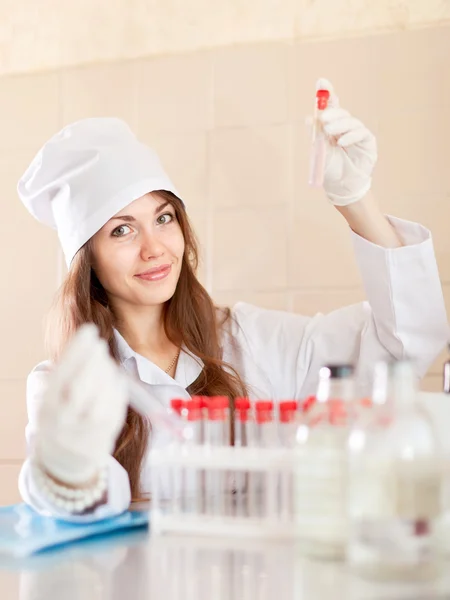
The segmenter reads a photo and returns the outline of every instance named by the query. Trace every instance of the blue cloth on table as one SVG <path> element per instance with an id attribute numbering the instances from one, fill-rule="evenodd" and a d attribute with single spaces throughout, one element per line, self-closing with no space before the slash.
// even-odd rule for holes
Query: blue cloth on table
<path id="1" fill-rule="evenodd" d="M 24 504 L 0 507 L 0 556 L 5 554 L 9 556 L 24 557 L 48 548 L 67 544 L 74 541 L 115 531 L 131 529 L 148 525 L 149 517 L 148 511 L 141 512 L 135 511 L 127 511 L 115 517 L 85 524 L 69 522 L 48 517 L 41 516 L 28 506 Z"/>

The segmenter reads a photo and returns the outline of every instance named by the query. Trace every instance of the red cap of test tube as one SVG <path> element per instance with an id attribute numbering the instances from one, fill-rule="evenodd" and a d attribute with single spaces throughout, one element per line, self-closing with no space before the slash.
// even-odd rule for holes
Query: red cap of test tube
<path id="1" fill-rule="evenodd" d="M 330 94 L 329 90 L 328 90 L 321 89 L 316 92 L 317 106 L 318 110 L 323 110 L 327 108 L 330 95 Z"/>
<path id="2" fill-rule="evenodd" d="M 228 397 L 224 396 L 215 396 L 213 397 L 207 398 L 207 402 L 206 406 L 208 413 L 208 419 L 217 421 L 218 420 L 226 420 L 226 411 L 229 405 L 229 401 Z"/>
<path id="3" fill-rule="evenodd" d="M 280 418 L 280 422 L 287 423 L 291 422 L 295 419 L 295 415 L 298 405 L 296 401 L 283 401 L 279 403 Z"/>
<path id="4" fill-rule="evenodd" d="M 185 400 L 180 398 L 176 398 L 171 400 L 171 407 L 177 414 L 181 415 L 181 411 L 183 407 Z"/>
<path id="5" fill-rule="evenodd" d="M 255 403 L 256 417 L 256 422 L 260 424 L 262 423 L 269 422 L 273 420 L 273 401 L 258 401 Z"/>
<path id="6" fill-rule="evenodd" d="M 189 400 L 185 401 L 184 405 L 187 411 L 187 421 L 193 421 L 199 420 L 202 418 L 201 407 L 201 397 L 194 396 Z"/>
<path id="7" fill-rule="evenodd" d="M 248 421 L 249 417 L 250 405 L 250 400 L 245 397 L 239 397 L 235 399 L 235 411 L 237 420 L 244 422 Z"/>
<path id="8" fill-rule="evenodd" d="M 206 396 L 199 396 L 201 404 L 201 408 L 203 409 L 207 408 L 208 404 L 208 397 Z"/>

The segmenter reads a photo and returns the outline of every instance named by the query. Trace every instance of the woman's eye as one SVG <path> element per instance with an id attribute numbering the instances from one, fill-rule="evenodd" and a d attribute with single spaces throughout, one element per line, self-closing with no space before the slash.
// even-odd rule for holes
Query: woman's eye
<path id="1" fill-rule="evenodd" d="M 166 213 L 162 215 L 160 215 L 157 219 L 157 223 L 162 225 L 167 224 L 173 220 L 174 216 L 174 215 L 170 213 Z"/>
<path id="2" fill-rule="evenodd" d="M 130 231 L 131 231 L 130 227 L 127 225 L 122 225 L 113 230 L 112 235 L 112 236 L 117 237 L 122 237 L 128 233 Z"/>

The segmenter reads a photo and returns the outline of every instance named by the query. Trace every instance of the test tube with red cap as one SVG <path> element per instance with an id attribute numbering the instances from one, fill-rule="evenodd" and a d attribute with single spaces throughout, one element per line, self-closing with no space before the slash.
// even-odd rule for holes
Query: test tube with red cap
<path id="1" fill-rule="evenodd" d="M 223 396 L 208 397 L 206 404 L 207 416 L 207 420 L 205 424 L 205 444 L 211 448 L 228 445 L 229 435 L 229 401 L 227 397 Z M 210 468 L 205 475 L 205 485 L 206 483 L 205 496 L 206 512 L 208 515 L 223 516 L 225 512 L 226 477 L 226 473 L 218 469 Z"/>
<path id="2" fill-rule="evenodd" d="M 327 108 L 329 100 L 330 94 L 329 90 L 319 89 L 316 93 L 316 100 L 314 114 L 313 130 L 311 154 L 310 166 L 309 183 L 312 187 L 322 187 L 324 178 L 326 155 L 326 138 L 320 118 L 321 112 Z"/>
<path id="3" fill-rule="evenodd" d="M 269 518 L 273 517 L 276 510 L 276 482 L 274 479 L 274 474 L 270 471 L 265 472 L 259 471 L 255 471 L 249 474 L 248 507 L 249 517 Z M 253 445 L 259 448 L 272 448 L 277 446 L 277 438 L 276 423 L 274 419 L 274 405 L 272 401 L 265 400 L 255 401 L 255 421 L 254 428 L 255 432 Z"/>
<path id="4" fill-rule="evenodd" d="M 279 404 L 279 437 L 281 446 L 290 449 L 294 449 L 296 444 L 297 414 L 298 403 L 294 400 L 290 401 L 281 401 Z M 294 512 L 294 490 L 293 465 L 287 465 L 287 468 L 280 472 L 279 491 L 279 496 L 280 516 L 283 521 L 289 521 L 293 518 Z"/>
<path id="5" fill-rule="evenodd" d="M 251 404 L 249 398 L 243 397 L 239 397 L 235 399 L 235 447 L 242 448 L 252 444 L 251 435 L 252 437 L 252 421 Z M 234 514 L 237 516 L 248 516 L 247 503 L 247 496 L 249 481 L 249 472 L 237 470 L 235 474 L 234 483 Z"/>
<path id="6" fill-rule="evenodd" d="M 229 434 L 229 420 L 228 416 L 229 410 L 229 399 L 225 396 L 213 396 L 208 398 L 204 398 L 206 405 L 206 410 L 207 420 L 205 424 L 205 443 L 210 446 L 223 446 L 228 444 Z"/>
<path id="7" fill-rule="evenodd" d="M 191 447 L 199 445 L 201 440 L 201 423 L 202 419 L 201 406 L 201 398 L 193 396 L 192 398 L 184 402 L 183 413 L 185 414 L 186 424 L 184 432 L 184 452 L 188 454 Z M 183 474 L 182 480 L 183 484 L 182 495 L 182 510 L 187 513 L 196 514 L 200 512 L 201 479 L 199 469 L 192 467 L 186 467 Z"/>
<path id="8" fill-rule="evenodd" d="M 200 444 L 205 444 L 206 434 L 206 426 L 208 418 L 208 396 L 199 396 L 201 407 L 201 416 L 200 439 Z M 204 469 L 201 469 L 199 477 L 200 481 L 200 504 L 201 502 L 200 510 L 203 515 L 206 509 L 205 499 L 206 481 L 206 474 Z"/>
<path id="9" fill-rule="evenodd" d="M 182 498 L 184 491 L 184 487 L 183 483 L 184 475 L 182 470 L 179 466 L 173 465 L 168 476 L 170 484 L 170 489 L 168 493 L 170 501 L 170 511 L 176 514 L 180 513 L 182 508 Z M 184 418 L 183 413 L 186 399 L 179 398 L 175 398 L 170 401 L 171 409 L 179 416 Z"/>
<path id="10" fill-rule="evenodd" d="M 274 419 L 274 405 L 273 401 L 263 400 L 255 402 L 255 442 L 258 447 L 275 447 L 277 444 L 277 432 L 276 423 Z"/>
<path id="11" fill-rule="evenodd" d="M 235 400 L 234 411 L 235 409 L 235 441 L 234 445 L 237 447 L 245 447 L 252 444 L 249 438 L 251 435 L 251 404 L 249 399 L 245 397 L 237 397 Z"/>
<path id="12" fill-rule="evenodd" d="M 201 408 L 201 418 L 202 416 L 201 423 L 202 423 L 201 430 L 201 443 L 205 443 L 205 424 L 207 420 L 208 416 L 208 412 L 207 408 L 208 404 L 208 397 L 206 396 L 197 396 L 200 400 Z"/>
<path id="13" fill-rule="evenodd" d="M 287 400 L 279 402 L 279 435 L 280 445 L 284 447 L 291 448 L 295 448 L 295 443 L 297 424 L 297 413 L 298 403 L 294 400 Z"/>

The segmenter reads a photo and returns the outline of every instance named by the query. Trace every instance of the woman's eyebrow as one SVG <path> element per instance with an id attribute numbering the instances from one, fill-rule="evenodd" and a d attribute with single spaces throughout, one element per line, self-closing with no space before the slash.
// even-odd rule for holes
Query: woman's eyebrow
<path id="1" fill-rule="evenodd" d="M 162 204 L 161 204 L 155 208 L 155 214 L 166 208 L 169 204 L 170 206 L 170 202 L 167 201 Z"/>
<path id="2" fill-rule="evenodd" d="M 110 221 L 115 220 L 122 220 L 131 222 L 135 222 L 136 218 L 130 215 L 119 215 L 111 218 Z M 164 203 L 159 205 L 155 208 L 155 214 L 161 211 L 167 207 L 170 203 L 168 201 Z"/>
<path id="3" fill-rule="evenodd" d="M 130 215 L 122 215 L 118 216 L 115 216 L 110 219 L 110 221 L 115 220 L 123 220 L 132 222 L 137 220 L 134 217 Z"/>

